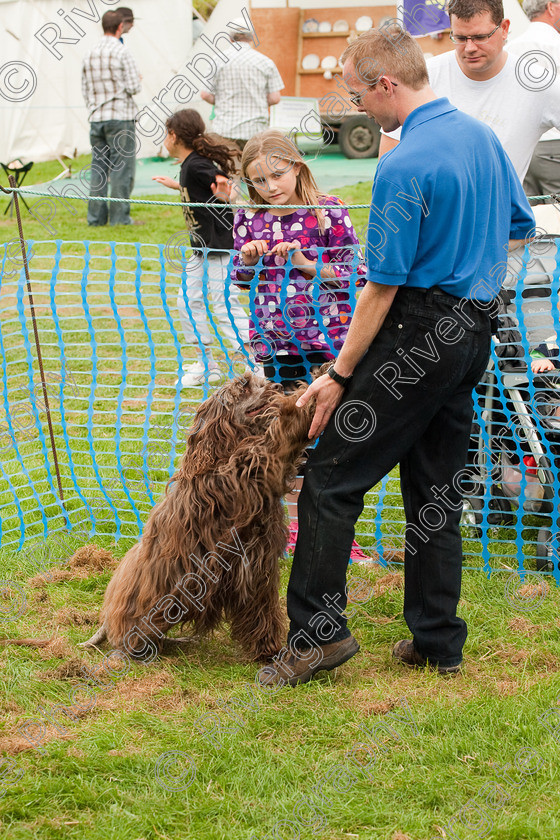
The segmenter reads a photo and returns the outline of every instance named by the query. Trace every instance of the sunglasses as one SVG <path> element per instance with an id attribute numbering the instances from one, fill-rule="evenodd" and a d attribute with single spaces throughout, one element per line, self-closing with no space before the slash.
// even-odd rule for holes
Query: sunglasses
<path id="1" fill-rule="evenodd" d="M 375 87 L 378 82 L 376 82 L 363 89 L 360 93 L 353 95 L 349 97 L 351 103 L 356 106 L 360 104 L 363 97 L 367 91 Z M 397 87 L 399 83 L 389 80 L 394 87 Z"/>

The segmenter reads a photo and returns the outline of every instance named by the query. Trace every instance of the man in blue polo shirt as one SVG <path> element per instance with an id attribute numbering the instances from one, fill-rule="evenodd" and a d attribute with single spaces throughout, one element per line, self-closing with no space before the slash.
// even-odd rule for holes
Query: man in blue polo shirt
<path id="1" fill-rule="evenodd" d="M 403 125 L 401 143 L 380 161 L 374 179 L 367 252 L 368 282 L 360 295 L 346 341 L 331 369 L 310 386 L 298 405 L 315 395 L 317 406 L 309 437 L 324 433 L 308 461 L 299 503 L 299 533 L 288 590 L 289 642 L 272 663 L 259 671 L 259 682 L 270 685 L 305 683 L 318 671 L 336 668 L 360 649 L 347 627 L 345 579 L 355 524 L 363 508 L 363 496 L 398 463 L 406 518 L 404 615 L 413 638 L 396 643 L 392 656 L 411 667 L 430 666 L 448 675 L 459 671 L 468 628 L 456 612 L 461 590 L 462 549 L 459 525 L 462 508 L 461 474 L 465 464 L 473 414 L 472 392 L 484 371 L 489 357 L 493 301 L 504 278 L 507 250 L 532 234 L 534 219 L 513 166 L 490 128 L 461 112 L 430 89 L 423 55 L 415 40 L 397 26 L 388 32 L 372 30 L 350 44 L 343 55 L 345 81 L 354 94 L 353 103 L 388 131 Z"/>

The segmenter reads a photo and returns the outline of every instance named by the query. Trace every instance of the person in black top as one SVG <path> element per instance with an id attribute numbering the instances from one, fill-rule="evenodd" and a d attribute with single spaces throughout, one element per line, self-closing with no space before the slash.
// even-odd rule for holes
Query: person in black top
<path id="1" fill-rule="evenodd" d="M 239 291 L 228 283 L 228 269 L 233 242 L 233 213 L 228 203 L 231 189 L 229 178 L 235 171 L 235 160 L 229 147 L 223 142 L 206 134 L 204 122 L 198 112 L 192 109 L 183 109 L 170 117 L 166 122 L 167 134 L 164 144 L 170 155 L 181 161 L 180 178 L 178 182 L 166 176 L 155 176 L 154 180 L 170 188 L 180 190 L 184 203 L 183 211 L 189 233 L 193 254 L 186 264 L 186 294 L 180 289 L 178 299 L 179 316 L 187 345 L 197 347 L 197 360 L 185 369 L 181 383 L 184 388 L 220 381 L 217 364 L 212 355 L 211 346 L 219 328 L 226 339 L 252 361 L 249 340 L 249 319 L 238 298 Z M 212 299 L 213 313 L 210 326 L 207 317 L 208 296 Z M 209 207 L 189 207 L 188 202 L 205 202 Z"/>

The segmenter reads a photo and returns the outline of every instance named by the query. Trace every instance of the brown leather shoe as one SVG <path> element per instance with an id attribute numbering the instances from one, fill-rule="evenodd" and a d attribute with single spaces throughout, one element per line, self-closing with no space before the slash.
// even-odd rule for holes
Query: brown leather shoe
<path id="1" fill-rule="evenodd" d="M 296 655 L 285 647 L 273 660 L 273 664 L 265 666 L 258 673 L 259 682 L 266 686 L 295 685 L 308 682 L 318 671 L 330 671 L 346 662 L 359 651 L 360 647 L 354 636 L 350 636 L 340 641 L 299 651 Z"/>
<path id="2" fill-rule="evenodd" d="M 400 640 L 394 647 L 392 653 L 393 658 L 410 668 L 425 668 L 427 664 L 433 670 L 437 670 L 440 675 L 457 675 L 462 670 L 462 663 L 452 666 L 441 666 L 436 663 L 432 664 L 425 658 L 420 655 L 414 646 L 413 640 Z"/>

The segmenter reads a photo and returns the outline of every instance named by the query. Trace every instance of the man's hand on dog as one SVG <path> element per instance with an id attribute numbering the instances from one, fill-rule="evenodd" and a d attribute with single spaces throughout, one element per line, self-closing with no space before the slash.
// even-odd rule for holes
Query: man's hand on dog
<path id="1" fill-rule="evenodd" d="M 309 438 L 313 439 L 319 436 L 324 430 L 331 416 L 338 406 L 344 393 L 344 388 L 333 380 L 329 375 L 323 374 L 314 381 L 296 403 L 297 407 L 303 407 L 312 397 L 316 397 L 316 408 L 312 423 L 309 432 Z"/>

